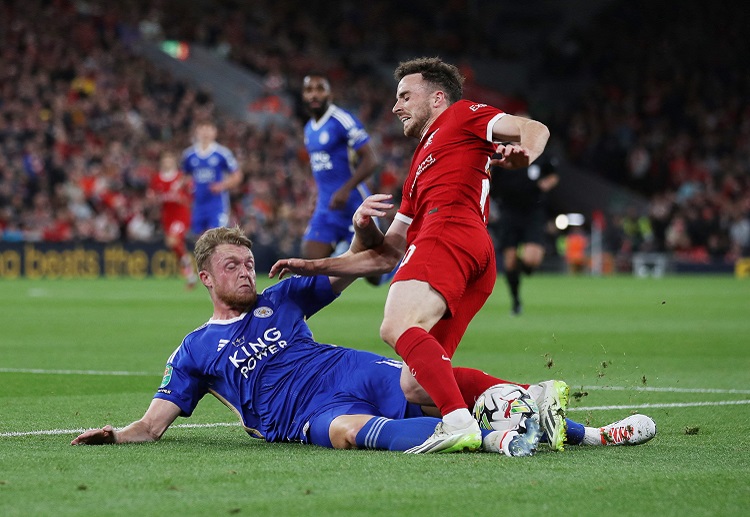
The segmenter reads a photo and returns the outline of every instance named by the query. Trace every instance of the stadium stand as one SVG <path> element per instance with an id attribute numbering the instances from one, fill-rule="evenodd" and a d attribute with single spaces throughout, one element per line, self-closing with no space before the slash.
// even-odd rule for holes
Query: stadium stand
<path id="1" fill-rule="evenodd" d="M 719 0 L 709 13 L 693 0 L 683 2 L 677 12 L 645 0 L 603 2 L 579 20 L 551 2 L 510 10 L 500 2 L 450 2 L 437 13 L 420 0 L 399 6 L 398 18 L 386 2 L 363 9 L 345 1 L 335 13 L 325 9 L 325 3 L 312 0 L 303 14 L 292 1 L 259 0 L 250 7 L 233 2 L 160 2 L 133 1 L 116 5 L 99 1 L 33 0 L 0 4 L 1 83 L 0 96 L 0 241 L 108 242 L 159 241 L 158 207 L 142 195 L 162 150 L 187 147 L 192 123 L 209 115 L 219 120 L 220 140 L 238 155 L 246 178 L 245 187 L 233 194 L 233 217 L 257 243 L 268 248 L 268 257 L 295 253 L 311 209 L 309 194 L 313 190 L 300 133 L 302 114 L 297 101 L 301 77 L 311 69 L 323 69 L 331 76 L 337 102 L 357 113 L 369 129 L 384 165 L 377 178 L 379 190 L 398 191 L 412 149 L 390 111 L 393 98 L 391 71 L 394 60 L 418 54 L 438 54 L 460 63 L 468 77 L 467 88 L 481 88 L 509 112 L 529 108 L 552 127 L 554 148 L 566 164 L 642 197 L 647 203 L 603 206 L 608 223 L 604 241 L 608 252 L 621 258 L 622 269 L 637 252 L 668 252 L 687 261 L 729 263 L 750 253 L 750 84 L 744 64 L 748 43 L 742 35 L 749 16 L 731 9 L 731 2 Z M 201 83 L 179 78 L 144 57 L 139 42 L 159 43 L 164 39 L 190 42 L 256 76 L 262 93 L 247 106 L 250 112 L 274 112 L 290 123 L 262 122 L 221 111 L 215 97 Z M 517 82 L 487 77 L 500 55 Z M 576 85 L 554 105 L 550 99 L 561 84 Z M 420 31 L 426 15 L 435 31 Z"/>

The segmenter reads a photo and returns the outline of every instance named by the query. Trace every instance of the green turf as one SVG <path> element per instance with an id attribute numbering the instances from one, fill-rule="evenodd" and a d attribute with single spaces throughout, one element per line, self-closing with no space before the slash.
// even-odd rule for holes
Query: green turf
<path id="1" fill-rule="evenodd" d="M 746 515 L 750 506 L 750 403 L 728 404 L 750 400 L 750 281 L 728 277 L 694 276 L 641 279 L 628 277 L 582 278 L 542 275 L 523 281 L 524 315 L 512 318 L 504 285 L 499 281 L 495 293 L 470 327 L 453 363 L 478 367 L 514 381 L 536 381 L 553 377 L 568 380 L 573 394 L 571 418 L 600 425 L 638 411 L 651 415 L 658 424 L 658 437 L 644 446 L 627 448 L 569 447 L 563 454 L 541 450 L 535 457 L 514 459 L 489 454 L 411 455 L 373 451 L 335 451 L 293 444 L 269 444 L 248 438 L 225 407 L 209 396 L 190 419 L 178 419 L 175 425 L 229 423 L 228 427 L 173 427 L 159 443 L 100 447 L 69 447 L 75 432 L 44 435 L 12 435 L 44 430 L 71 430 L 110 424 L 121 427 L 141 416 L 160 381 L 164 363 L 184 335 L 210 317 L 211 307 L 204 289 L 185 292 L 179 280 L 3 281 L 0 285 L 0 503 L 0 515 L 538 515 Z M 377 338 L 386 288 L 373 288 L 361 281 L 309 322 L 318 340 L 394 354 Z M 724 391 L 699 393 L 685 390 L 701 388 Z"/>

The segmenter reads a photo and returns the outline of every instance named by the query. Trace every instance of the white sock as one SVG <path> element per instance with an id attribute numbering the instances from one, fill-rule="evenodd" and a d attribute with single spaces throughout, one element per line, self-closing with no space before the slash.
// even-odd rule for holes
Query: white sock
<path id="1" fill-rule="evenodd" d="M 482 450 L 486 452 L 501 453 L 507 456 L 511 456 L 508 446 L 513 438 L 519 434 L 515 431 L 493 431 L 484 436 L 482 444 Z"/>
<path id="2" fill-rule="evenodd" d="M 443 422 L 455 428 L 460 429 L 467 427 L 476 421 L 467 408 L 460 408 L 449 413 L 442 418 Z"/>
<path id="3" fill-rule="evenodd" d="M 581 445 L 597 445 L 602 446 L 601 437 L 601 432 L 599 428 L 585 427 L 585 432 L 583 440 Z"/>

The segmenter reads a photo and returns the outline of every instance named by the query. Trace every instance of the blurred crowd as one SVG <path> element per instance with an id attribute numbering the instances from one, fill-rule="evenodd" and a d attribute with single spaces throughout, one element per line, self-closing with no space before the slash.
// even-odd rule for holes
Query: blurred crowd
<path id="1" fill-rule="evenodd" d="M 335 12 L 326 11 L 328 3 L 311 0 L 303 11 L 294 0 L 258 0 L 245 7 L 235 2 L 214 2 L 209 12 L 203 2 L 140 1 L 110 3 L 61 0 L 29 0 L 0 2 L 0 239 L 7 241 L 160 241 L 159 203 L 147 190 L 163 151 L 180 152 L 190 144 L 194 121 L 209 117 L 219 124 L 219 142 L 235 152 L 247 181 L 233 195 L 233 219 L 258 243 L 272 248 L 280 255 L 294 254 L 314 204 L 314 186 L 300 132 L 305 119 L 298 102 L 302 76 L 315 69 L 330 76 L 336 103 L 355 112 L 367 127 L 383 164 L 372 185 L 377 190 L 398 194 L 413 148 L 390 111 L 394 97 L 392 79 L 381 63 L 422 53 L 449 57 L 469 53 L 477 59 L 500 51 L 489 43 L 499 15 L 494 2 L 449 1 L 438 13 L 422 0 L 402 5 L 396 17 L 389 3 L 374 3 L 364 10 L 356 2 L 343 2 Z M 719 10 L 699 10 L 689 1 L 676 12 L 640 1 L 619 3 L 575 35 L 576 51 L 560 56 L 551 51 L 549 73 L 571 73 L 589 79 L 580 103 L 558 110 L 549 124 L 568 155 L 562 158 L 649 196 L 649 213 L 612 213 L 606 241 L 613 252 L 672 251 L 694 260 L 731 260 L 750 251 L 750 74 L 742 61 L 749 43 L 742 35 L 748 16 L 724 17 Z M 262 76 L 266 95 L 287 104 L 288 123 L 260 126 L 226 118 L 215 109 L 210 95 L 167 75 L 132 50 L 139 38 L 184 40 L 205 45 Z M 471 67 L 459 60 L 469 80 L 473 82 Z M 430 16 L 431 30 L 423 30 L 425 16 Z M 251 109 L 271 109 L 261 102 Z M 468 8 L 475 16 L 461 16 Z"/>
<path id="2" fill-rule="evenodd" d="M 613 215 L 608 242 L 610 249 L 626 253 L 641 251 L 670 251 L 680 258 L 698 261 L 733 261 L 739 256 L 750 254 L 750 74 L 746 61 L 750 53 L 750 42 L 746 34 L 750 16 L 726 0 L 713 1 L 709 10 L 700 2 L 682 2 L 678 8 L 672 4 L 640 0 L 614 3 L 571 40 L 575 44 L 550 55 L 547 67 L 554 73 L 580 75 L 589 79 L 578 104 L 560 113 L 553 130 L 564 136 L 569 161 L 649 197 L 648 211 L 639 212 L 631 207 Z"/>

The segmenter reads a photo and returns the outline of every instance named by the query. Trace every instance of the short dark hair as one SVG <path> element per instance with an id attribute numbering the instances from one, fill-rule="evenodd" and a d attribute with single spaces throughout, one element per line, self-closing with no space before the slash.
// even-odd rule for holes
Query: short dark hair
<path id="1" fill-rule="evenodd" d="M 456 66 L 443 62 L 439 57 L 422 57 L 400 63 L 394 72 L 394 76 L 397 81 L 408 75 L 420 73 L 425 81 L 429 83 L 437 89 L 443 90 L 446 94 L 449 104 L 451 104 L 461 99 L 463 95 L 463 84 L 465 79 Z"/>
<path id="2" fill-rule="evenodd" d="M 203 233 L 196 243 L 194 249 L 195 258 L 198 271 L 205 270 L 216 247 L 222 244 L 228 244 L 244 246 L 252 250 L 252 242 L 244 233 L 238 225 L 232 228 L 220 227 L 210 229 Z"/>

